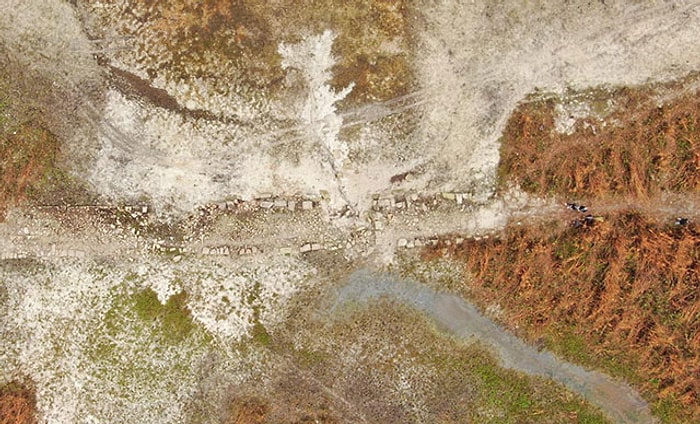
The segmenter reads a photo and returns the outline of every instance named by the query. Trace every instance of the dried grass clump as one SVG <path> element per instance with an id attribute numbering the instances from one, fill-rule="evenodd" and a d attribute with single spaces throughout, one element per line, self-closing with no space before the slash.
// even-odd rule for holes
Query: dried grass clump
<path id="1" fill-rule="evenodd" d="M 663 191 L 698 191 L 700 187 L 700 97 L 695 93 L 684 94 L 659 107 L 655 90 L 624 88 L 610 94 L 596 94 L 614 100 L 615 106 L 605 118 L 587 118 L 579 121 L 571 135 L 558 133 L 555 129 L 556 102 L 552 99 L 522 104 L 511 116 L 502 139 L 500 171 L 503 181 L 515 182 L 528 191 L 541 195 L 553 193 L 579 196 L 628 195 L 647 197 Z"/>
<path id="2" fill-rule="evenodd" d="M 533 341 L 542 336 L 551 340 L 554 347 L 567 345 L 570 334 L 582 338 L 596 358 L 616 358 L 626 362 L 639 379 L 642 390 L 661 399 L 672 399 L 686 405 L 694 420 L 700 420 L 700 230 L 693 224 L 683 227 L 659 227 L 637 212 L 625 211 L 591 227 L 571 228 L 547 226 L 507 229 L 502 238 L 467 242 L 460 247 L 450 246 L 450 254 L 466 265 L 476 278 L 470 283 L 470 293 L 483 307 L 497 302 L 505 312 L 504 319 L 509 326 L 522 328 Z M 438 246 L 425 257 L 445 252 L 445 246 Z"/>
<path id="3" fill-rule="evenodd" d="M 35 424 L 37 421 L 35 417 L 35 397 L 32 391 L 16 383 L 10 383 L 0 389 L 0 424 Z"/>
<path id="4" fill-rule="evenodd" d="M 235 399 L 231 404 L 228 418 L 226 419 L 225 424 L 260 424 L 264 423 L 269 410 L 269 406 L 261 400 L 256 398 L 252 398 L 248 399 Z"/>
<path id="5" fill-rule="evenodd" d="M 29 123 L 25 123 L 16 130 L 8 134 L 0 134 L 0 221 L 2 221 L 6 210 L 9 205 L 23 199 L 28 189 L 34 184 L 39 182 L 48 170 L 52 167 L 58 152 L 58 142 L 55 136 L 41 126 Z"/>

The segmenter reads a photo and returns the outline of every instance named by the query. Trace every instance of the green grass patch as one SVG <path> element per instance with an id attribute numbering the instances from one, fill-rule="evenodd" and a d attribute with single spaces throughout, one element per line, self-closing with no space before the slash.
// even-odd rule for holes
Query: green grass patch
<path id="1" fill-rule="evenodd" d="M 296 357 L 301 366 L 306 367 L 313 367 L 322 364 L 330 359 L 330 356 L 326 353 L 320 350 L 316 350 L 307 348 L 302 348 L 295 351 Z"/>
<path id="2" fill-rule="evenodd" d="M 251 331 L 251 338 L 254 343 L 262 346 L 267 347 L 272 343 L 272 337 L 263 324 L 256 320 Z"/>
<path id="3" fill-rule="evenodd" d="M 652 405 L 652 412 L 665 424 L 692 424 L 696 422 L 687 416 L 687 407 L 672 397 L 659 400 Z"/>
<path id="4" fill-rule="evenodd" d="M 567 392 L 552 382 L 543 379 L 529 377 L 514 371 L 501 368 L 489 352 L 478 346 L 470 346 L 463 349 L 456 361 L 450 361 L 451 366 L 442 372 L 454 372 L 454 368 L 465 367 L 464 373 L 475 388 L 476 398 L 472 405 L 474 411 L 473 418 L 475 422 L 496 423 L 548 422 L 554 416 L 559 416 L 561 420 L 582 423 L 605 423 L 609 422 L 600 412 L 590 406 L 582 399 Z"/>
<path id="5" fill-rule="evenodd" d="M 550 380 L 533 377 L 502 368 L 489 350 L 478 344 L 467 344 L 447 336 L 429 323 L 421 313 L 396 303 L 380 301 L 368 305 L 349 304 L 343 307 L 344 311 L 332 326 L 324 327 L 321 334 L 313 333 L 308 344 L 296 352 L 296 361 L 301 367 L 323 373 L 326 378 L 344 382 L 350 387 L 364 387 L 356 402 L 376 402 L 382 404 L 402 403 L 384 388 L 396 387 L 399 379 L 418 404 L 423 405 L 427 414 L 420 419 L 429 422 L 527 423 L 550 422 L 608 423 L 602 413 L 583 399 Z M 355 365 L 343 375 L 334 359 L 339 351 L 350 352 L 351 358 L 344 358 Z M 405 421 L 410 414 L 393 416 L 387 411 L 372 411 L 387 421 L 394 419 Z M 414 403 L 402 405 L 410 411 Z M 372 381 L 371 385 L 361 386 L 365 381 Z M 316 343 L 317 338 L 325 343 Z"/>
<path id="6" fill-rule="evenodd" d="M 45 172 L 35 183 L 27 187 L 26 194 L 29 201 L 35 204 L 48 205 L 69 205 L 92 204 L 95 200 L 95 195 L 90 190 L 86 183 L 77 178 L 69 172 L 58 166 L 50 166 Z"/>
<path id="7" fill-rule="evenodd" d="M 584 336 L 575 333 L 573 328 L 562 325 L 548 330 L 545 336 L 545 342 L 547 349 L 568 361 L 593 369 L 601 369 L 613 376 L 634 384 L 641 381 L 638 371 L 638 361 L 630 352 L 622 353 L 626 350 L 623 345 L 617 348 L 609 347 L 609 351 L 619 351 L 617 355 L 598 353 L 593 349 L 594 342 L 586 340 Z"/>
<path id="8" fill-rule="evenodd" d="M 176 342 L 182 340 L 191 334 L 195 327 L 186 304 L 187 300 L 187 295 L 184 291 L 170 297 L 164 305 L 158 300 L 157 295 L 152 289 L 145 289 L 133 295 L 133 308 L 137 316 L 142 320 L 152 325 L 167 338 Z"/>
<path id="9" fill-rule="evenodd" d="M 171 296 L 165 304 L 160 303 L 155 292 L 150 289 L 142 289 L 134 293 L 129 292 L 125 287 L 114 289 L 111 308 L 106 312 L 101 324 L 92 332 L 86 350 L 90 371 L 95 379 L 108 381 L 123 391 L 120 396 L 135 401 L 132 397 L 135 390 L 141 390 L 145 387 L 156 387 L 160 390 L 186 378 L 190 378 L 192 357 L 211 349 L 213 338 L 204 328 L 194 323 L 186 306 L 187 296 L 184 292 Z"/>

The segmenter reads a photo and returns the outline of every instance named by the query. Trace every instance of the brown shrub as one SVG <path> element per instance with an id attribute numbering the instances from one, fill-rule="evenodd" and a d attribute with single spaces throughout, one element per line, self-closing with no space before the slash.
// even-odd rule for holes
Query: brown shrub
<path id="1" fill-rule="evenodd" d="M 35 397 L 32 391 L 16 383 L 10 383 L 0 389 L 0 424 L 32 424 L 36 423 L 35 412 Z"/>

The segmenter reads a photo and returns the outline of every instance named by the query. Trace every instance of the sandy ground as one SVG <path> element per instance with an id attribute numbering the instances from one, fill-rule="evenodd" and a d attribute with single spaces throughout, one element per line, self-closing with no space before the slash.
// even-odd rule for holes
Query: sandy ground
<path id="1" fill-rule="evenodd" d="M 516 191 L 493 199 L 499 136 L 512 109 L 529 94 L 666 81 L 700 69 L 700 2 L 548 1 L 494 5 L 491 1 L 422 2 L 412 27 L 416 37 L 412 57 L 417 78 L 415 90 L 396 99 L 341 109 L 338 105 L 353 85 L 336 90 L 330 87 L 336 34 L 326 31 L 276 46 L 289 86 L 280 97 L 266 98 L 231 87 L 221 92 L 216 72 L 180 82 L 148 74 L 147 68 L 168 55 L 140 31 L 138 18 L 113 12 L 128 2 L 85 2 L 4 0 L 0 5 L 0 46 L 14 61 L 48 80 L 71 119 L 55 125 L 63 141 L 64 162 L 102 198 L 105 208 L 33 208 L 12 211 L 0 226 L 0 266 L 6 286 L 1 299 L 7 306 L 5 340 L 14 340 L 12 350 L 0 356 L 4 381 L 26 373 L 39 385 L 39 408 L 47 422 L 99 421 L 108 417 L 132 418 L 157 411 L 168 422 L 179 422 L 182 406 L 197 384 L 197 376 L 186 372 L 174 376 L 186 382 L 175 392 L 170 380 L 158 385 L 138 412 L 126 410 L 116 383 L 98 368 L 125 364 L 91 364 L 83 330 L 99 322 L 115 299 L 113 291 L 124 285 L 134 292 L 150 286 L 162 301 L 183 288 L 193 293 L 191 308 L 195 320 L 220 340 L 238 340 L 249 332 L 256 318 L 271 326 L 285 319 L 287 303 L 298 293 L 322 289 L 313 256 L 317 251 L 338 252 L 349 260 L 365 260 L 383 266 L 392 261 L 396 250 L 420 247 L 442 234 L 456 233 L 455 238 L 488 235 L 510 222 L 553 211 L 559 206 L 546 199 L 531 199 Z M 226 350 L 224 363 L 236 364 L 223 373 L 227 383 L 242 381 L 261 359 Z M 194 344 L 186 357 L 168 356 L 167 366 L 195 364 L 207 355 Z M 78 401 L 82 388 L 97 382 L 114 391 Z M 60 334 L 68 334 L 76 341 L 61 354 Z M 125 357 L 133 353 L 127 339 L 121 345 Z M 415 120 L 415 127 L 404 132 L 400 124 Z M 569 112 L 569 120 L 582 116 L 579 109 Z M 572 123 L 563 117 L 563 132 Z M 251 292 L 259 300 L 246 303 Z M 136 282 L 125 282 L 132 273 Z"/>
<path id="2" fill-rule="evenodd" d="M 372 193 L 401 189 L 487 193 L 492 187 L 498 156 L 498 139 L 509 113 L 524 96 L 536 90 L 552 92 L 608 85 L 630 85 L 671 79 L 697 69 L 700 55 L 696 29 L 700 16 L 697 2 L 532 2 L 525 6 L 492 7 L 489 3 L 450 1 L 421 6 L 421 19 L 415 23 L 418 40 L 415 55 L 418 90 L 402 99 L 374 105 L 375 111 L 361 113 L 364 129 L 347 141 L 338 137 L 344 116 L 333 105 L 353 88 L 335 93 L 327 86 L 334 60 L 330 49 L 335 35 L 329 32 L 312 36 L 299 45 L 281 44 L 282 69 L 297 72 L 304 90 L 291 92 L 295 99 L 269 100 L 217 94 L 207 79 L 175 82 L 155 78 L 152 86 L 165 90 L 185 110 L 200 110 L 235 119 L 183 119 L 183 110 L 169 110 L 129 96 L 112 85 L 98 102 L 90 97 L 82 107 L 98 129 L 98 138 L 89 140 L 79 130 L 69 145 L 98 147 L 86 176 L 98 191 L 111 198 L 126 199 L 147 196 L 158 210 L 185 213 L 195 206 L 237 195 L 249 198 L 265 192 L 284 194 L 329 192 L 331 208 L 339 209 L 346 203 L 363 209 Z M 95 1 L 77 12 L 63 2 L 51 1 L 34 7 L 31 3 L 5 4 L 6 13 L 0 26 L 6 46 L 22 61 L 48 75 L 67 90 L 82 91 L 88 81 L 108 79 L 90 51 L 100 52 L 113 66 L 143 78 L 145 65 L 135 44 L 119 36 L 118 25 L 137 25 L 133 20 L 116 16 L 104 22 L 107 6 Z M 419 111 L 418 129 L 399 144 L 385 145 L 380 140 L 389 134 L 371 121 L 409 109 Z M 421 177 L 398 185 L 389 183 L 390 176 L 419 167 Z M 90 40 L 87 35 L 100 23 L 102 38 Z M 352 149 L 370 160 L 354 161 L 347 153 Z M 297 104 L 296 112 L 281 105 Z M 346 123 L 355 122 L 345 110 Z"/>

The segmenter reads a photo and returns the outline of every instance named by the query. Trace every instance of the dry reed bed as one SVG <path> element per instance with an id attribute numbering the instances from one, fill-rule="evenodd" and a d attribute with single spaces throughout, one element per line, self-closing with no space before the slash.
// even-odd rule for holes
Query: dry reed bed
<path id="1" fill-rule="evenodd" d="M 697 191 L 700 187 L 700 97 L 695 93 L 686 93 L 658 107 L 658 91 L 672 89 L 666 86 L 655 89 L 620 89 L 611 93 L 593 93 L 598 105 L 607 99 L 614 99 L 614 107 L 598 116 L 581 119 L 576 124 L 574 133 L 569 135 L 555 131 L 556 102 L 552 100 L 522 104 L 510 117 L 502 141 L 500 172 L 502 182 L 517 183 L 525 190 L 539 195 L 554 194 L 597 197 L 613 195 L 633 195 L 637 197 L 649 197 L 664 191 Z"/>
<path id="2" fill-rule="evenodd" d="M 554 229 L 549 226 L 508 229 L 500 239 L 469 241 L 459 247 L 451 247 L 450 254 L 465 264 L 475 277 L 470 284 L 471 295 L 483 306 L 499 304 L 505 312 L 504 320 L 509 327 L 522 327 L 532 340 L 542 336 L 550 338 L 566 337 L 559 330 L 565 328 L 584 338 L 596 356 L 624 358 L 636 371 L 642 389 L 663 398 L 671 397 L 694 409 L 695 417 L 700 418 L 700 235 L 696 226 L 660 228 L 635 212 L 624 212 L 592 227 Z M 437 252 L 445 248 L 439 245 Z"/>
<path id="3" fill-rule="evenodd" d="M 693 83 L 692 75 L 687 80 L 650 88 L 625 88 L 610 92 L 592 92 L 584 96 L 590 104 L 614 106 L 577 122 L 571 135 L 555 132 L 558 109 L 555 99 L 524 103 L 511 116 L 502 140 L 499 174 L 503 187 L 514 183 L 533 194 L 582 199 L 603 205 L 613 199 L 629 204 L 648 203 L 644 214 L 635 209 L 619 210 L 619 205 L 609 204 L 610 215 L 602 222 L 576 228 L 562 224 L 555 216 L 549 223 L 507 229 L 500 239 L 471 240 L 459 247 L 440 244 L 425 253 L 426 259 L 447 254 L 465 265 L 474 277 L 468 284 L 469 295 L 483 308 L 499 304 L 503 322 L 534 342 L 545 343 L 554 350 L 592 366 L 602 366 L 612 373 L 632 380 L 661 412 L 665 405 L 674 405 L 664 421 L 700 422 L 700 229 L 692 223 L 687 226 L 662 225 L 653 217 L 668 205 L 657 204 L 666 192 L 689 198 L 697 195 L 700 184 L 700 96 L 686 88 Z M 659 98 L 667 97 L 660 107 Z M 668 216 L 660 221 L 672 222 Z"/>

